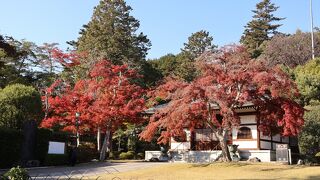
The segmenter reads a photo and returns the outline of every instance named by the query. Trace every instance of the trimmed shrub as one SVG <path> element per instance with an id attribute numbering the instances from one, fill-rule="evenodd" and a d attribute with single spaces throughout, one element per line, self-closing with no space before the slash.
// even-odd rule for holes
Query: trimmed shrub
<path id="1" fill-rule="evenodd" d="M 113 151 L 109 153 L 109 158 L 112 159 L 119 159 L 119 156 L 121 152 L 117 151 Z"/>
<path id="2" fill-rule="evenodd" d="M 9 171 L 4 174 L 4 178 L 6 179 L 13 180 L 26 180 L 30 179 L 30 177 L 26 169 L 21 168 L 18 166 L 19 167 L 14 167 L 9 170 Z"/>
<path id="3" fill-rule="evenodd" d="M 129 159 L 133 159 L 134 157 L 134 152 L 133 151 L 130 151 L 126 152 L 122 152 L 119 156 L 120 159 L 122 160 Z"/>
<path id="4" fill-rule="evenodd" d="M 44 165 L 48 166 L 52 166 L 63 165 L 68 164 L 69 160 L 68 159 L 68 155 L 66 154 L 48 154 L 45 159 L 44 164 Z"/>
<path id="5" fill-rule="evenodd" d="M 16 164 L 20 161 L 22 144 L 23 140 L 23 134 L 19 131 L 12 129 L 4 128 L 0 128 L 0 145 L 1 143 L 0 150 L 0 156 L 1 154 L 0 161 L 0 168 L 6 168 L 11 167 Z"/>
<path id="6" fill-rule="evenodd" d="M 12 84 L 14 85 L 9 85 L 0 91 L 0 126 L 16 129 L 22 129 L 25 121 L 33 120 L 37 121 L 37 122 L 41 120 L 43 116 L 41 98 L 39 92 L 31 86 L 27 86 L 20 84 Z"/>

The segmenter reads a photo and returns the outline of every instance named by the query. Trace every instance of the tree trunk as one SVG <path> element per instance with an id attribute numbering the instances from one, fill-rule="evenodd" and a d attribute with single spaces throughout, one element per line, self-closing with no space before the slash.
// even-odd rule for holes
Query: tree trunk
<path id="1" fill-rule="evenodd" d="M 100 152 L 100 156 L 99 160 L 102 161 L 104 161 L 105 160 L 106 152 L 109 152 L 110 150 L 110 136 L 111 132 L 109 128 L 107 128 L 104 139 L 102 147 Z"/>
<path id="2" fill-rule="evenodd" d="M 121 149 L 121 136 L 119 134 L 118 141 L 118 150 L 120 153 Z"/>
<path id="3" fill-rule="evenodd" d="M 216 133 L 219 140 L 222 152 L 223 160 L 224 162 L 228 162 L 232 161 L 228 147 L 227 142 L 228 134 L 228 130 L 224 129 L 220 130 Z"/>
<path id="4" fill-rule="evenodd" d="M 101 135 L 101 131 L 100 127 L 98 127 L 97 134 L 97 151 L 100 151 Z"/>

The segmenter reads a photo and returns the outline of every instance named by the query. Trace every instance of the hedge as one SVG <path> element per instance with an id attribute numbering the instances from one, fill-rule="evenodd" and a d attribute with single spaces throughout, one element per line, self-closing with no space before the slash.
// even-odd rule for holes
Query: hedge
<path id="1" fill-rule="evenodd" d="M 72 134 L 68 132 L 52 132 L 52 136 L 50 137 L 50 141 L 64 142 L 66 143 L 72 141 Z"/>
<path id="2" fill-rule="evenodd" d="M 64 165 L 68 164 L 69 160 L 68 154 L 47 154 L 46 159 L 45 157 L 44 165 L 49 166 L 53 166 Z"/>
<path id="3" fill-rule="evenodd" d="M 74 141 L 74 140 L 70 133 L 62 132 L 53 132 L 48 129 L 38 129 L 37 131 L 34 158 L 40 162 L 40 165 L 66 165 L 69 161 L 69 151 L 70 147 L 68 145 L 69 143 Z M 0 128 L 0 168 L 9 168 L 19 164 L 20 163 L 22 146 L 24 138 L 23 137 L 23 132 L 17 130 L 1 127 Z M 98 158 L 99 154 L 97 151 L 94 143 L 86 143 L 82 141 L 78 149 L 77 158 L 79 162 L 87 162 L 92 160 Z M 62 155 L 52 154 L 48 154 L 49 141 L 66 142 L 66 153 Z"/>
<path id="4" fill-rule="evenodd" d="M 20 131 L 12 129 L 4 128 L 0 128 L 0 156 L 0 168 L 6 168 L 11 167 L 19 163 L 21 155 L 21 151 L 23 139 L 23 135 Z"/>
<path id="5" fill-rule="evenodd" d="M 94 159 L 98 159 L 99 155 L 99 152 L 97 151 L 94 143 L 86 142 L 81 142 L 77 150 L 77 161 L 80 162 L 89 162 Z"/>
<path id="6" fill-rule="evenodd" d="M 51 131 L 48 129 L 38 129 L 37 134 L 36 141 L 35 156 L 37 160 L 39 160 L 41 165 L 43 165 L 46 157 L 48 153 L 49 143 L 49 141 L 52 136 L 52 131 Z"/>

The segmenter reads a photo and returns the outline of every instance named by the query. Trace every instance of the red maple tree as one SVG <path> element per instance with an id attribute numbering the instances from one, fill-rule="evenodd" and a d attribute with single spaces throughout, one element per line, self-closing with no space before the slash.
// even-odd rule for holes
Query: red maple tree
<path id="1" fill-rule="evenodd" d="M 122 125 L 126 122 L 133 123 L 140 123 L 144 120 L 141 115 L 141 113 L 144 109 L 145 102 L 143 97 L 145 90 L 134 82 L 140 78 L 141 78 L 135 70 L 129 69 L 127 65 L 113 65 L 108 61 L 101 61 L 94 66 L 90 73 L 89 91 L 95 99 L 92 105 L 88 110 L 93 114 L 92 119 L 95 123 L 98 129 L 102 128 L 105 132 L 104 142 L 101 150 L 100 159 L 103 160 L 105 155 L 106 150 L 109 150 L 110 142 L 109 142 L 111 133 L 118 129 Z"/>
<path id="2" fill-rule="evenodd" d="M 134 82 L 141 78 L 136 71 L 129 69 L 127 65 L 112 65 L 109 61 L 103 60 L 96 63 L 91 70 L 87 79 L 77 81 L 73 87 L 66 83 L 60 80 L 56 81 L 47 91 L 50 98 L 46 98 L 48 102 L 47 113 L 46 117 L 42 122 L 41 126 L 49 128 L 56 126 L 60 126 L 62 130 L 75 132 L 75 113 L 77 112 L 81 114 L 80 119 L 80 132 L 98 132 L 100 138 L 100 131 L 105 131 L 105 136 L 103 146 L 102 145 L 100 159 L 105 159 L 105 153 L 111 145 L 110 140 L 111 133 L 119 128 L 124 122 L 137 123 L 144 121 L 140 114 L 144 109 L 144 99 L 143 97 L 145 90 Z M 98 137 L 98 147 L 100 141 Z M 58 94 L 54 93 L 59 90 Z"/>
<path id="3" fill-rule="evenodd" d="M 297 135 L 304 121 L 303 119 L 304 109 L 292 99 L 299 95 L 295 84 L 281 69 L 276 67 L 272 69 L 268 68 L 260 61 L 252 60 L 244 48 L 240 46 L 229 46 L 222 48 L 218 53 L 208 53 L 204 54 L 198 59 L 199 67 L 202 73 L 199 77 L 189 83 L 172 78 L 168 79 L 153 92 L 153 97 L 158 96 L 170 102 L 163 108 L 158 109 L 151 117 L 150 121 L 146 128 L 140 135 L 141 138 L 150 141 L 158 128 L 163 130 L 158 140 L 159 143 L 167 143 L 170 137 L 180 136 L 184 136 L 183 128 L 189 128 L 192 132 L 194 128 L 205 127 L 210 128 L 218 138 L 222 150 L 222 154 L 225 161 L 230 161 L 231 159 L 227 144 L 228 136 L 233 128 L 240 125 L 240 118 L 236 112 L 237 108 L 242 106 L 246 103 L 252 103 L 258 110 L 258 118 L 260 122 L 259 129 L 265 134 L 269 134 L 273 132 L 279 133 L 285 136 L 292 135 Z"/>

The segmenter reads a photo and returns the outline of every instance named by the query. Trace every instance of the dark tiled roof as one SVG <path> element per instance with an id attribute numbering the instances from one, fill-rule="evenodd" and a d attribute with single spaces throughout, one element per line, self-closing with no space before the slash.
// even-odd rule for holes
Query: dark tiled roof
<path id="1" fill-rule="evenodd" d="M 156 110 L 163 108 L 169 104 L 170 103 L 164 103 L 166 104 L 157 105 L 148 109 L 144 111 L 144 114 L 153 114 L 157 111 Z M 241 106 L 237 107 L 239 109 L 250 107 L 254 106 L 255 105 L 251 102 L 247 102 L 245 103 Z M 213 109 L 219 110 L 218 109 L 220 108 L 216 105 L 218 104 L 212 103 L 211 105 Z"/>

